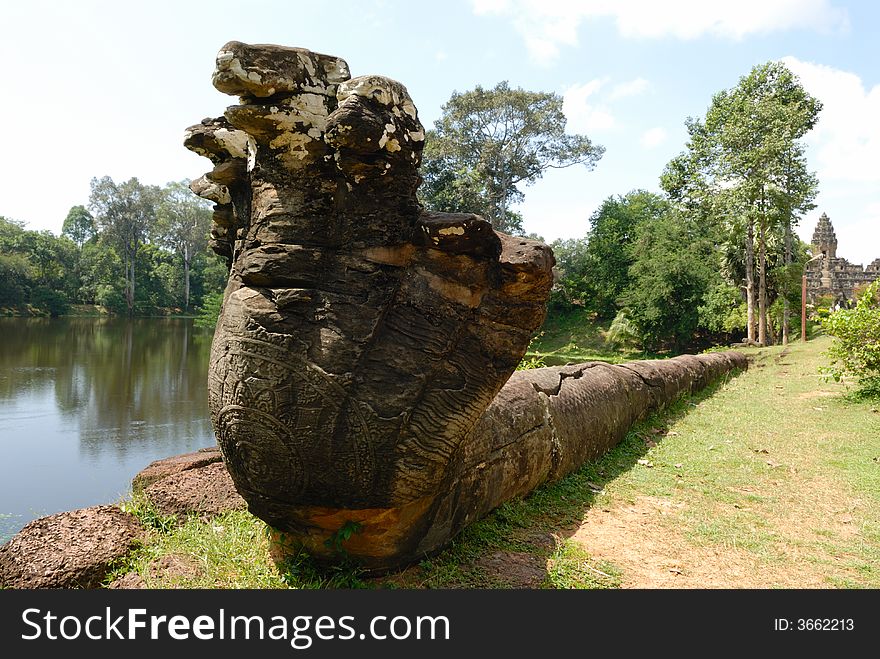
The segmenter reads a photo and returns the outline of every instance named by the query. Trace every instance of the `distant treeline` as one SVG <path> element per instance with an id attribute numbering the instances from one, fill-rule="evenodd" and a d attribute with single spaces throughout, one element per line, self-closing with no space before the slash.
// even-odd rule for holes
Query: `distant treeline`
<path id="1" fill-rule="evenodd" d="M 708 214 L 695 218 L 680 210 L 667 196 L 637 189 L 622 196 L 608 197 L 590 219 L 590 229 L 584 239 L 557 240 L 551 244 L 557 261 L 557 279 L 551 297 L 550 314 L 564 314 L 576 309 L 590 311 L 597 319 L 612 320 L 607 340 L 613 345 L 677 353 L 741 340 L 747 336 L 749 315 L 741 283 L 746 278 L 740 235 L 732 234 L 730 226 Z M 785 225 L 768 228 L 767 271 L 764 288 L 768 344 L 781 340 L 786 310 L 800 308 L 800 279 L 808 247 L 796 238 L 791 239 L 789 264 L 785 262 Z M 799 314 L 790 314 L 790 329 L 796 335 L 800 329 Z"/>
<path id="2" fill-rule="evenodd" d="M 190 192 L 185 181 L 169 183 L 163 187 L 142 185 L 135 177 L 119 185 L 108 177 L 92 180 L 89 204 L 72 207 L 64 221 L 60 237 L 49 231 L 27 230 L 23 222 L 0 216 L 0 307 L 7 313 L 65 315 L 72 305 L 99 305 L 116 314 L 149 315 L 174 311 L 186 313 L 202 305 L 206 297 L 222 291 L 226 278 L 225 264 L 207 248 L 211 219 L 210 206 Z"/>

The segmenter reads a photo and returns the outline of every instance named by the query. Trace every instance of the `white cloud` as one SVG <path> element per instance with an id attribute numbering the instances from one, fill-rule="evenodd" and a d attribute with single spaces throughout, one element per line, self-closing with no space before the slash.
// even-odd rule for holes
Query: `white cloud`
<path id="1" fill-rule="evenodd" d="M 764 34 L 795 29 L 807 29 L 823 32 L 848 29 L 848 16 L 845 10 L 833 6 L 832 0 L 739 0 L 735 3 L 700 0 L 543 0 L 471 0 L 475 14 L 504 16 L 510 18 L 515 28 L 522 36 L 533 59 L 542 64 L 548 64 L 558 57 L 562 46 L 577 46 L 578 30 L 583 21 L 607 17 L 613 20 L 619 33 L 627 38 L 664 38 L 692 39 L 709 36 L 739 41 L 753 34 Z"/>
<path id="2" fill-rule="evenodd" d="M 667 131 L 661 127 L 655 127 L 648 130 L 642 135 L 641 142 L 642 146 L 647 149 L 652 149 L 657 147 L 664 143 L 668 136 Z"/>
<path id="3" fill-rule="evenodd" d="M 816 202 L 818 207 L 805 218 L 799 235 L 808 241 L 820 214 L 826 211 L 834 224 L 838 238 L 838 255 L 854 262 L 865 264 L 880 256 L 880 142 L 880 84 L 867 89 L 861 78 L 854 73 L 786 56 L 782 61 L 797 75 L 806 90 L 823 103 L 817 124 L 805 137 L 809 166 L 817 171 L 820 192 Z"/>
<path id="4" fill-rule="evenodd" d="M 631 81 L 616 84 L 611 91 L 609 95 L 609 100 L 615 100 L 621 98 L 638 95 L 646 91 L 650 86 L 648 81 L 642 78 L 637 78 Z"/>
<path id="5" fill-rule="evenodd" d="M 617 123 L 607 106 L 593 98 L 606 83 L 608 79 L 595 79 L 583 84 L 574 84 L 563 93 L 563 111 L 567 120 L 566 128 L 568 133 L 591 133 L 611 129 Z"/>
<path id="6" fill-rule="evenodd" d="M 615 101 L 643 93 L 650 87 L 650 83 L 643 77 L 610 85 L 610 79 L 606 77 L 594 79 L 582 84 L 574 84 L 567 88 L 563 94 L 563 111 L 567 119 L 567 131 L 571 133 L 585 133 L 590 134 L 615 128 L 618 124 L 609 106 Z"/>
<path id="7" fill-rule="evenodd" d="M 436 61 L 441 62 L 447 60 L 448 56 L 448 54 L 444 51 L 441 50 L 436 52 L 434 56 Z"/>
<path id="8" fill-rule="evenodd" d="M 815 157 L 810 160 L 818 170 L 820 182 L 836 181 L 866 183 L 880 183 L 880 84 L 866 90 L 861 79 L 856 74 L 827 66 L 799 60 L 793 57 L 785 57 L 782 61 L 799 77 L 805 89 L 824 104 L 817 125 L 805 138 Z"/>

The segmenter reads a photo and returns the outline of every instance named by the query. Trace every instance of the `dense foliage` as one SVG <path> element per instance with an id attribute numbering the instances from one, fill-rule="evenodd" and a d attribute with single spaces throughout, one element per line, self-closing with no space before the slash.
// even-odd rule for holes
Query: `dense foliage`
<path id="1" fill-rule="evenodd" d="M 629 271 L 629 282 L 621 297 L 622 306 L 627 310 L 629 319 L 637 329 L 643 346 L 651 350 L 657 350 L 670 345 L 676 351 L 681 351 L 691 342 L 700 326 L 699 309 L 713 284 L 712 245 L 700 231 L 700 227 L 673 211 L 655 221 L 642 224 L 631 250 L 633 261 Z"/>
<path id="2" fill-rule="evenodd" d="M 206 249 L 211 213 L 205 203 L 187 190 L 186 182 L 170 183 L 164 187 L 144 186 L 136 178 L 119 184 L 108 177 L 93 179 L 89 207 L 78 205 L 71 208 L 63 223 L 60 238 L 50 232 L 27 230 L 23 222 L 0 217 L 0 307 L 8 313 L 66 314 L 72 304 L 100 305 L 115 313 L 150 314 L 176 309 L 182 311 L 201 305 L 206 295 L 222 291 L 227 272 L 222 262 Z"/>
<path id="3" fill-rule="evenodd" d="M 798 329 L 799 318 L 789 311 L 799 305 L 801 272 L 808 255 L 806 247 L 793 234 L 793 227 L 804 213 L 812 208 L 819 184 L 814 174 L 808 170 L 801 139 L 816 123 L 822 104 L 805 92 L 796 77 L 781 63 L 772 62 L 754 67 L 734 88 L 716 93 L 704 118 L 686 120 L 689 139 L 685 150 L 667 165 L 660 180 L 665 196 L 639 190 L 606 199 L 592 217 L 585 239 L 554 242 L 558 274 L 552 301 L 556 308 L 579 306 L 603 319 L 615 318 L 613 341 L 637 340 L 644 349 L 677 351 L 746 338 L 765 344 L 787 339 L 792 328 Z"/>
<path id="4" fill-rule="evenodd" d="M 841 309 L 830 314 L 823 322 L 823 328 L 836 339 L 829 351 L 829 355 L 833 360 L 828 372 L 836 381 L 847 375 L 854 375 L 863 387 L 880 394 L 880 279 L 867 286 L 866 290 L 860 295 L 854 308 L 850 309 Z"/>

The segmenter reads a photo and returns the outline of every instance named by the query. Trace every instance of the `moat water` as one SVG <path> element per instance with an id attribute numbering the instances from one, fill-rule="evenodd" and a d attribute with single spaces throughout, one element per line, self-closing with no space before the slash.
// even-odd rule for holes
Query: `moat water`
<path id="1" fill-rule="evenodd" d="M 153 460 L 214 444 L 207 404 L 207 373 L 211 332 L 194 328 L 190 319 L 134 319 L 77 318 L 61 319 L 0 318 L 0 544 L 9 538 L 31 519 L 61 511 L 116 501 L 128 494 L 132 477 Z"/>

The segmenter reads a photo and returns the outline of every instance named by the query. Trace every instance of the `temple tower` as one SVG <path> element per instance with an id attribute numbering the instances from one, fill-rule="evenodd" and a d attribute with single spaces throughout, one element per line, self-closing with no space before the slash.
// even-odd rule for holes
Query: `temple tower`
<path id="1" fill-rule="evenodd" d="M 819 219 L 818 223 L 812 237 L 813 255 L 821 254 L 828 259 L 836 258 L 837 239 L 831 221 L 824 212 Z"/>
<path id="2" fill-rule="evenodd" d="M 836 255 L 837 239 L 832 223 L 824 212 L 820 217 L 812 237 L 812 250 L 814 257 L 822 257 L 807 262 L 804 273 L 807 279 L 807 290 L 810 301 L 815 302 L 820 296 L 831 296 L 837 301 L 843 304 L 853 300 L 859 287 L 871 282 L 880 276 L 880 258 L 863 268 L 861 264 L 852 264 L 847 260 Z"/>

